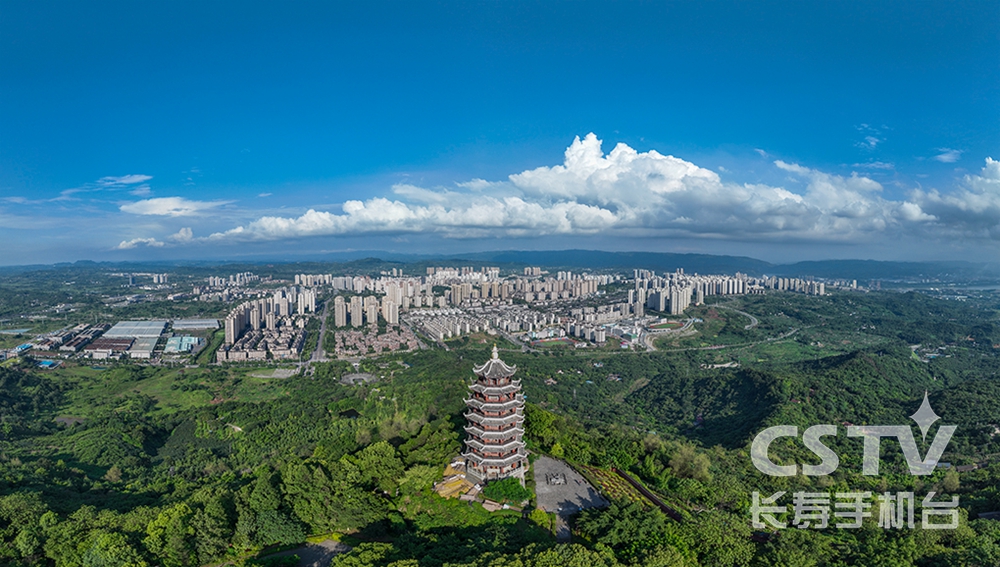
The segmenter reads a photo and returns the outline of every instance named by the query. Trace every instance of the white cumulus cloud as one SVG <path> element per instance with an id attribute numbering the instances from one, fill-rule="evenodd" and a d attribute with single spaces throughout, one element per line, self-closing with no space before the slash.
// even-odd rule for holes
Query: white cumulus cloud
<path id="1" fill-rule="evenodd" d="M 878 160 L 861 163 L 856 163 L 852 164 L 852 167 L 865 168 L 863 169 L 886 170 L 892 170 L 896 167 L 893 163 L 889 162 L 883 162 Z"/>
<path id="2" fill-rule="evenodd" d="M 875 136 L 869 135 L 864 137 L 864 139 L 856 144 L 856 146 L 862 149 L 870 151 L 874 150 L 882 140 Z"/>
<path id="3" fill-rule="evenodd" d="M 918 190 L 913 193 L 911 200 L 927 213 L 940 221 L 938 229 L 943 232 L 953 233 L 958 236 L 968 236 L 1000 239 L 1000 162 L 991 158 L 987 158 L 984 166 L 978 175 L 967 175 L 963 178 L 962 187 L 949 193 L 942 193 L 936 190 L 924 191 Z"/>
<path id="4" fill-rule="evenodd" d="M 189 227 L 183 227 L 178 232 L 171 235 L 167 238 L 176 242 L 187 242 L 193 240 L 193 230 Z"/>
<path id="5" fill-rule="evenodd" d="M 181 197 L 162 197 L 142 200 L 121 205 L 119 209 L 123 212 L 140 215 L 179 216 L 193 216 L 226 204 L 229 201 L 201 201 L 191 200 Z"/>
<path id="6" fill-rule="evenodd" d="M 153 238 L 136 238 L 126 241 L 122 241 L 116 248 L 121 250 L 138 248 L 138 246 L 159 247 L 164 246 L 164 243 Z"/>
<path id="7" fill-rule="evenodd" d="M 128 185 L 147 182 L 153 178 L 151 175 L 131 174 L 130 175 L 120 176 L 107 176 L 98 180 L 98 183 L 102 185 Z"/>
<path id="8" fill-rule="evenodd" d="M 455 238 L 490 236 L 536 236 L 572 234 L 716 236 L 745 235 L 763 238 L 853 241 L 902 222 L 914 222 L 924 218 L 921 213 L 880 198 L 882 186 L 870 178 L 854 174 L 848 177 L 828 174 L 796 164 L 774 161 L 775 166 L 803 179 L 807 186 L 803 194 L 768 185 L 724 183 L 717 173 L 690 162 L 652 150 L 643 153 L 621 143 L 605 154 L 595 134 L 575 139 L 567 150 L 562 164 L 519 172 L 498 183 L 479 180 L 459 184 L 453 189 L 430 189 L 407 184 L 393 186 L 394 199 L 379 198 L 346 201 L 339 212 L 310 209 L 299 216 L 266 216 L 208 238 L 215 240 L 270 240 L 311 236 L 428 232 Z"/>
<path id="9" fill-rule="evenodd" d="M 953 163 L 959 160 L 963 151 L 949 148 L 938 148 L 939 154 L 935 155 L 932 159 L 944 163 Z"/>
<path id="10" fill-rule="evenodd" d="M 496 182 L 476 179 L 444 188 L 402 184 L 393 185 L 390 195 L 343 202 L 339 207 L 315 207 L 292 214 L 269 214 L 199 238 L 187 227 L 162 239 L 172 245 L 209 241 L 220 242 L 268 241 L 326 236 L 433 234 L 446 238 L 542 237 L 552 235 L 598 235 L 609 237 L 671 237 L 793 242 L 865 243 L 884 235 L 971 235 L 1000 239 L 1000 163 L 989 158 L 981 174 L 965 176 L 958 189 L 945 193 L 934 190 L 914 192 L 905 200 L 887 198 L 882 184 L 863 174 L 839 175 L 780 160 L 772 160 L 773 167 L 788 174 L 788 187 L 724 181 L 716 172 L 680 158 L 652 150 L 640 152 L 620 142 L 606 154 L 596 134 L 574 139 L 560 164 L 518 172 Z M 222 201 L 194 201 L 177 196 L 125 203 L 120 210 L 134 215 L 199 216 L 226 203 Z M 154 238 L 122 242 L 122 247 L 164 245 Z M 888 169 L 892 164 L 869 163 L 871 169 Z"/>

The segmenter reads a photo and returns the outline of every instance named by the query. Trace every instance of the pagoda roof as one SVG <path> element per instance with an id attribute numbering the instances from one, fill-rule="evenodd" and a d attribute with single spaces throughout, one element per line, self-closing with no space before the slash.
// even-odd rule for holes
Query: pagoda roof
<path id="1" fill-rule="evenodd" d="M 521 424 L 524 420 L 524 416 L 520 413 L 513 413 L 503 417 L 489 417 L 478 414 L 474 412 L 468 412 L 464 415 L 468 421 L 476 424 L 492 426 L 505 426 L 514 423 Z M 519 408 L 518 412 L 522 411 Z"/>
<path id="2" fill-rule="evenodd" d="M 462 456 L 473 463 L 481 467 L 504 467 L 509 466 L 516 462 L 527 460 L 527 451 L 523 448 L 519 448 L 516 452 L 501 458 L 484 457 L 473 452 L 464 453 Z"/>
<path id="3" fill-rule="evenodd" d="M 483 452 L 488 451 L 493 452 L 508 453 L 514 450 L 523 448 L 526 444 L 518 439 L 507 440 L 502 443 L 486 443 L 473 439 L 467 439 L 465 443 L 468 449 L 475 451 Z"/>
<path id="4" fill-rule="evenodd" d="M 515 438 L 524 434 L 523 428 L 517 426 L 499 431 L 490 430 L 486 430 L 474 424 L 464 426 L 464 430 L 469 434 L 482 439 L 499 440 Z"/>
<path id="5" fill-rule="evenodd" d="M 492 356 L 484 365 L 478 367 L 474 367 L 473 371 L 477 375 L 482 377 L 491 379 L 506 378 L 512 376 L 516 371 L 516 366 L 512 366 L 508 365 L 499 359 L 497 346 L 493 345 Z"/>
<path id="6" fill-rule="evenodd" d="M 514 408 L 520 408 L 524 406 L 524 402 L 523 397 L 519 396 L 515 399 L 502 402 L 488 402 L 473 398 L 465 400 L 466 406 L 472 408 L 482 411 L 491 412 L 500 412 L 507 411 Z"/>

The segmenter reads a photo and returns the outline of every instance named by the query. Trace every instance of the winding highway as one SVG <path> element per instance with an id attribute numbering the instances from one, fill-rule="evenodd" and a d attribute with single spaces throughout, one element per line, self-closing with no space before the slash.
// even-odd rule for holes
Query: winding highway
<path id="1" fill-rule="evenodd" d="M 792 328 L 780 335 L 746 343 L 722 345 L 714 345 L 702 347 L 691 347 L 672 349 L 656 349 L 653 343 L 656 337 L 669 333 L 681 333 L 690 329 L 693 325 L 694 319 L 689 317 L 682 328 L 667 331 L 651 332 L 647 331 L 643 338 L 647 348 L 651 351 L 662 350 L 662 352 L 677 352 L 707 350 L 715 350 L 754 346 L 761 344 L 785 339 L 797 333 L 800 328 Z M 751 322 L 743 327 L 746 331 L 756 328 L 760 322 L 755 316 L 735 308 L 720 304 L 715 304 L 711 307 L 733 311 L 748 318 Z"/>
<path id="2" fill-rule="evenodd" d="M 725 305 L 719 304 L 712 306 L 718 308 L 733 311 L 742 315 L 750 319 L 750 324 L 745 325 L 744 329 L 749 330 L 755 328 L 759 323 L 758 319 L 754 316 L 750 314 L 740 310 Z"/>

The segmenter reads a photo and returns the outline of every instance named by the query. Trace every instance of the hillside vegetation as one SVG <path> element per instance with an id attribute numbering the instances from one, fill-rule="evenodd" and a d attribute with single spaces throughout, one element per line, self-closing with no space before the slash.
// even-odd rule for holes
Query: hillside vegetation
<path id="1" fill-rule="evenodd" d="M 749 330 L 737 312 L 710 305 L 691 312 L 707 321 L 710 309 L 724 322 L 680 340 L 675 348 L 643 353 L 553 350 L 542 353 L 501 352 L 525 382 L 528 448 L 583 466 L 627 471 L 685 517 L 681 523 L 637 502 L 616 502 L 605 510 L 588 510 L 574 519 L 574 544 L 556 544 L 546 517 L 511 511 L 488 513 L 477 504 L 441 499 L 429 489 L 461 447 L 463 399 L 475 365 L 489 357 L 489 345 L 476 342 L 364 361 L 359 370 L 377 376 L 373 383 L 346 386 L 339 378 L 355 369 L 343 362 L 320 363 L 313 376 L 272 379 L 253 376 L 257 368 L 155 368 L 121 363 L 97 369 L 70 363 L 46 372 L 27 362 L 0 369 L 0 564 L 77 566 L 261 564 L 275 546 L 296 546 L 313 535 L 341 538 L 355 548 L 334 560 L 334 566 L 694 566 L 1000 565 L 1000 522 L 976 519 L 978 513 L 1000 509 L 1000 342 L 995 306 L 949 303 L 910 293 L 805 297 L 783 294 L 745 298 L 726 304 L 759 317 L 760 325 Z M 959 530 L 807 530 L 787 529 L 766 541 L 751 538 L 750 494 L 783 491 L 934 491 L 961 497 L 962 521 Z M 942 460 L 979 467 L 966 473 L 944 468 L 927 477 L 909 476 L 903 456 L 886 442 L 880 476 L 861 475 L 861 441 L 845 436 L 846 424 L 907 425 L 926 392 L 940 421 L 931 428 L 929 440 L 943 423 L 959 427 Z M 841 467 L 829 477 L 766 477 L 753 468 L 748 449 L 755 434 L 771 425 L 827 424 L 838 425 L 839 435 L 827 441 L 841 456 Z M 774 443 L 775 461 L 814 463 L 818 460 L 797 443 Z M 700 351 L 702 342 L 725 347 Z"/>

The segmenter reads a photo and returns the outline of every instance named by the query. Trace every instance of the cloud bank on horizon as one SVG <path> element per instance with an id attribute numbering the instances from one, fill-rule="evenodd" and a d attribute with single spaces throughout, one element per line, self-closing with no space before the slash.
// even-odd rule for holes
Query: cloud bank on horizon
<path id="1" fill-rule="evenodd" d="M 914 189 L 902 201 L 884 198 L 882 184 L 862 174 L 836 175 L 777 159 L 770 163 L 788 175 L 788 187 L 726 182 L 715 172 L 679 158 L 654 151 L 639 152 L 621 142 L 605 155 L 601 142 L 593 132 L 567 147 L 563 164 L 522 171 L 495 182 L 476 179 L 448 188 L 428 188 L 404 184 L 393 185 L 392 196 L 345 201 L 339 211 L 311 208 L 298 215 L 261 215 L 227 229 L 196 237 L 188 226 L 162 240 L 148 235 L 120 242 L 118 248 L 257 242 L 327 236 L 388 235 L 429 233 L 452 239 L 541 237 L 555 235 L 594 235 L 633 237 L 681 237 L 719 240 L 748 239 L 767 242 L 860 243 L 885 235 L 1000 241 L 1000 162 L 989 157 L 979 174 L 967 174 L 952 191 Z M 165 197 L 124 204 L 119 209 L 124 213 L 175 217 L 204 215 L 228 202 Z M 943 149 L 937 160 L 957 159 L 957 151 Z"/>

